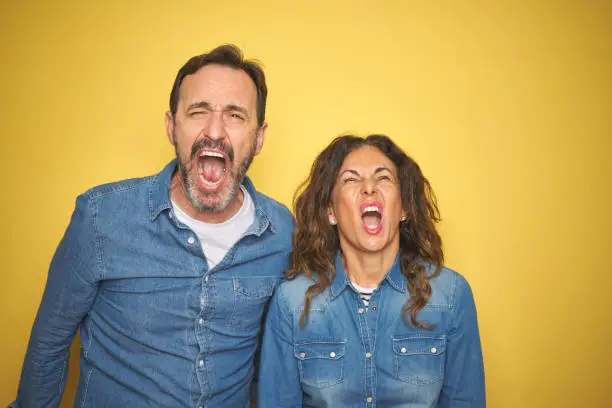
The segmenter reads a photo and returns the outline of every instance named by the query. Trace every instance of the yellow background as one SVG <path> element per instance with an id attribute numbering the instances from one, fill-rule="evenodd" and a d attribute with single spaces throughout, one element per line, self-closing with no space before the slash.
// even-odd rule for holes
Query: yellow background
<path id="1" fill-rule="evenodd" d="M 264 150 L 249 172 L 259 189 L 289 205 L 295 188 L 305 175 L 316 154 L 335 136 L 344 132 L 389 134 L 420 163 L 438 195 L 444 220 L 441 226 L 449 266 L 465 274 L 475 291 L 484 350 L 489 408 L 604 407 L 609 406 L 612 360 L 608 342 L 612 333 L 611 270 L 608 258 L 612 229 L 612 167 L 609 155 L 612 144 L 612 3 L 604 1 L 310 1 L 304 2 L 240 1 L 3 1 L 0 10 L 1 177 L 3 190 L 0 211 L 2 271 L 0 281 L 0 406 L 13 400 L 31 327 L 44 286 L 48 263 L 71 215 L 76 195 L 99 183 L 155 173 L 174 155 L 164 133 L 163 116 L 176 70 L 191 56 L 231 41 L 264 62 L 269 83 L 268 131 Z M 75 361 L 64 405 L 71 401 L 76 378 Z"/>

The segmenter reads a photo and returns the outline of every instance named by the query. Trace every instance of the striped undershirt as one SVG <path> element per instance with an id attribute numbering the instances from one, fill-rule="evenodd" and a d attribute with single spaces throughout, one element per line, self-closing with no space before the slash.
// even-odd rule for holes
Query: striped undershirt
<path id="1" fill-rule="evenodd" d="M 370 299 L 372 295 L 376 288 L 366 288 L 358 285 L 352 282 L 351 283 L 351 284 L 355 290 L 359 293 L 360 297 L 360 298 L 363 302 L 366 308 L 368 308 Z"/>

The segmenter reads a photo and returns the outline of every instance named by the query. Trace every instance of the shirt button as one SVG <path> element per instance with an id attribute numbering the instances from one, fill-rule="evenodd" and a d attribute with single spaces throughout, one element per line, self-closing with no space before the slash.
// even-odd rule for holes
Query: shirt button
<path id="1" fill-rule="evenodd" d="M 336 357 L 336 353 L 335 352 L 331 352 L 330 355 L 331 358 L 335 358 Z"/>
<path id="2" fill-rule="evenodd" d="M 202 325 L 204 324 L 204 321 L 201 317 L 198 321 L 199 324 Z"/>
<path id="3" fill-rule="evenodd" d="M 199 360 L 199 363 L 198 363 L 200 367 L 203 367 L 204 365 L 204 361 L 203 360 Z"/>
<path id="4" fill-rule="evenodd" d="M 401 348 L 401 353 L 406 353 L 407 351 L 408 350 L 404 347 Z"/>
<path id="5" fill-rule="evenodd" d="M 438 350 L 434 347 L 432 348 L 431 349 L 431 353 L 436 353 L 437 351 Z"/>
<path id="6" fill-rule="evenodd" d="M 358 311 L 359 314 L 363 314 L 364 313 L 364 309 L 363 308 L 359 308 Z"/>
<path id="7" fill-rule="evenodd" d="M 303 351 L 301 354 L 300 352 L 300 357 L 303 358 L 307 357 L 306 356 L 306 355 Z"/>
<path id="8" fill-rule="evenodd" d="M 209 278 L 208 274 L 206 277 L 205 275 L 205 282 L 208 282 Z"/>
<path id="9" fill-rule="evenodd" d="M 366 400 L 369 404 L 370 403 L 373 401 L 373 398 L 371 397 L 367 397 Z"/>
<path id="10" fill-rule="evenodd" d="M 369 352 L 368 351 L 365 355 L 366 358 L 371 358 L 372 356 L 373 355 Z"/>
<path id="11" fill-rule="evenodd" d="M 192 236 L 189 236 L 187 240 L 187 241 L 190 245 L 193 244 L 194 244 L 195 240 L 196 239 Z"/>
<path id="12" fill-rule="evenodd" d="M 372 311 L 376 311 L 377 309 L 377 307 L 376 306 L 372 306 L 371 309 Z"/>

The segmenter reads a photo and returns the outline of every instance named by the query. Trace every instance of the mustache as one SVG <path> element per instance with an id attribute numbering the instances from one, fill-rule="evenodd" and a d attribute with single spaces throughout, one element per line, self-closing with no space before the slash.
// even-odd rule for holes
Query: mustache
<path id="1" fill-rule="evenodd" d="M 226 154 L 230 163 L 233 164 L 234 160 L 234 152 L 231 146 L 219 140 L 214 140 L 206 138 L 196 140 L 192 146 L 191 153 L 191 159 L 194 160 L 198 154 L 199 151 L 203 149 L 214 149 L 219 150 Z"/>

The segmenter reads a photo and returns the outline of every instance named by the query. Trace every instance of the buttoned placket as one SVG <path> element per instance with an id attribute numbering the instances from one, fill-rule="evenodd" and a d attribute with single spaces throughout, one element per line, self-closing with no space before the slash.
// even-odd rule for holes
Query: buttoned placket
<path id="1" fill-rule="evenodd" d="M 196 406 L 198 408 L 202 408 L 207 407 L 207 398 L 206 389 L 211 387 L 208 378 L 212 373 L 209 372 L 206 362 L 207 353 L 211 350 L 206 349 L 211 343 L 212 332 L 206 328 L 206 319 L 210 316 L 214 306 L 210 300 L 213 299 L 214 281 L 214 270 L 225 267 L 233 259 L 241 241 L 252 235 L 259 236 L 268 228 L 269 224 L 267 221 L 256 221 L 233 246 L 229 250 L 220 263 L 215 266 L 212 271 L 208 269 L 208 264 L 198 239 L 195 234 L 188 226 L 184 225 L 178 221 L 171 208 L 168 210 L 168 216 L 177 229 L 181 237 L 185 237 L 183 241 L 190 250 L 197 252 L 202 258 L 203 263 L 202 272 L 202 281 L 200 297 L 200 312 L 195 320 L 195 327 L 196 339 L 199 346 L 199 353 L 194 363 L 196 376 L 200 387 L 201 394 Z M 265 216 L 256 209 L 256 220 Z"/>
<path id="2" fill-rule="evenodd" d="M 364 360 L 365 373 L 364 402 L 366 407 L 375 407 L 376 372 L 375 363 L 375 354 L 376 333 L 378 317 L 377 306 L 381 297 L 380 290 L 376 290 L 372 295 L 368 308 L 366 308 L 358 293 L 351 289 L 350 293 L 354 300 L 357 321 L 364 352 L 363 358 Z"/>
<path id="3" fill-rule="evenodd" d="M 190 251 L 198 253 L 202 258 L 202 280 L 201 289 L 199 298 L 200 302 L 200 311 L 194 322 L 196 339 L 199 347 L 199 352 L 194 362 L 196 375 L 200 388 L 200 397 L 197 403 L 197 408 L 204 408 L 206 405 L 206 394 L 205 390 L 209 388 L 208 373 L 206 363 L 207 351 L 205 346 L 211 343 L 211 334 L 206 327 L 206 319 L 210 316 L 213 306 L 210 301 L 212 299 L 213 279 L 210 279 L 210 273 L 205 255 L 195 234 L 189 227 L 180 223 L 174 215 L 172 209 L 169 209 L 168 216 L 177 229 L 185 245 Z"/>

